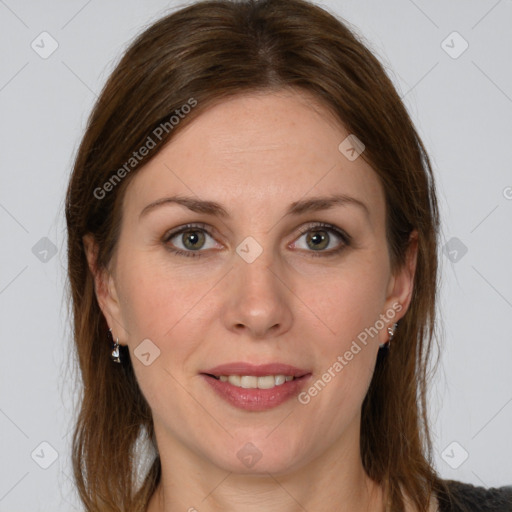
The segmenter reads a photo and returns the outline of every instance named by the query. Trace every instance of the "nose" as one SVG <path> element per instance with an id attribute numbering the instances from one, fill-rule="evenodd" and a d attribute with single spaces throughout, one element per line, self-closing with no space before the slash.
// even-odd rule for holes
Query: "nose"
<path id="1" fill-rule="evenodd" d="M 224 324 L 228 330 L 255 339 L 263 339 L 281 336 L 291 328 L 293 317 L 290 307 L 291 293 L 281 267 L 274 264 L 264 251 L 256 260 L 250 263 L 236 256 L 234 267 L 230 273 L 230 280 L 225 289 L 225 302 L 222 314 Z"/>

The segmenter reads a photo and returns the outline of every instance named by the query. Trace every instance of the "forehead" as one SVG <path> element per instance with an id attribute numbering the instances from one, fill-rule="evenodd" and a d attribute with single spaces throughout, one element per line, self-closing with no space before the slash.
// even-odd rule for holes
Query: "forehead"
<path id="1" fill-rule="evenodd" d="M 125 204 L 127 208 L 141 207 L 168 194 L 183 193 L 217 201 L 239 210 L 259 211 L 271 204 L 287 204 L 310 195 L 323 195 L 336 192 L 365 199 L 374 216 L 382 214 L 384 207 L 383 189 L 375 172 L 361 157 L 351 161 L 339 150 L 339 146 L 350 133 L 334 118 L 327 108 L 315 102 L 309 95 L 286 91 L 274 93 L 252 93 L 233 97 L 208 108 L 182 130 L 146 165 L 137 172 L 126 191 Z"/>

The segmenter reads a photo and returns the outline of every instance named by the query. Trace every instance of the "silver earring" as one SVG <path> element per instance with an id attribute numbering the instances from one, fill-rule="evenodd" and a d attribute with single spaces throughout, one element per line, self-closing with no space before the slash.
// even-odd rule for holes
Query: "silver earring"
<path id="1" fill-rule="evenodd" d="M 119 340 L 117 337 L 115 342 L 113 342 L 112 330 L 110 327 L 109 332 L 109 333 L 112 345 L 112 349 L 111 356 L 112 361 L 117 363 L 121 363 L 120 357 L 119 346 Z"/>
<path id="2" fill-rule="evenodd" d="M 380 343 L 379 348 L 384 348 L 388 349 L 390 348 L 390 344 L 394 336 L 396 328 L 397 328 L 398 324 L 396 323 L 394 323 L 392 327 L 389 327 L 387 328 L 389 336 L 388 341 L 383 344 L 381 344 Z"/>

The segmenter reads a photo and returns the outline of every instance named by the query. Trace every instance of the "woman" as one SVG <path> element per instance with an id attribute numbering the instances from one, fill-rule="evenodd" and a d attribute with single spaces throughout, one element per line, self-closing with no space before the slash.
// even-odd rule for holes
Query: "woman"
<path id="1" fill-rule="evenodd" d="M 331 510 L 406 511 L 471 510 L 471 503 L 512 511 L 512 496 L 505 488 L 487 490 L 440 478 L 433 469 L 426 406 L 426 370 L 433 343 L 437 289 L 438 209 L 430 161 L 401 101 L 379 62 L 340 21 L 314 5 L 298 0 L 200 2 L 160 20 L 138 37 L 115 69 L 96 104 L 78 153 L 67 194 L 68 257 L 76 349 L 85 390 L 74 436 L 73 465 L 80 496 L 87 511 L 260 511 Z M 155 451 L 147 471 L 139 466 L 148 451 L 144 441 Z"/>

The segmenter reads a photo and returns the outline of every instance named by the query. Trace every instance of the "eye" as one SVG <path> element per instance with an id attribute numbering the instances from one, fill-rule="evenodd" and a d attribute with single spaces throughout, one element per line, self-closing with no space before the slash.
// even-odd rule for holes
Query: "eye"
<path id="1" fill-rule="evenodd" d="M 306 245 L 298 246 L 296 241 L 290 245 L 294 248 L 305 249 L 312 256 L 322 256 L 326 257 L 335 255 L 339 253 L 347 247 L 351 245 L 351 237 L 337 227 L 330 224 L 316 222 L 300 228 L 299 231 L 301 235 L 297 240 L 304 238 Z M 209 249 L 217 247 L 215 241 L 207 228 L 207 224 L 187 224 L 176 229 L 166 234 L 162 240 L 168 250 L 177 255 L 188 257 L 201 257 L 205 251 L 201 249 Z M 208 236 L 212 240 L 208 246 Z"/>
<path id="2" fill-rule="evenodd" d="M 297 240 L 304 239 L 305 245 L 298 246 L 299 249 L 304 249 L 310 252 L 316 252 L 319 254 L 310 254 L 313 256 L 329 256 L 337 254 L 351 244 L 351 237 L 338 228 L 332 225 L 324 223 L 314 223 L 300 228 L 301 235 Z M 293 242 L 293 246 L 297 247 L 297 242 Z"/>
<path id="3" fill-rule="evenodd" d="M 208 249 L 216 247 L 214 242 L 207 245 L 207 237 L 213 238 L 206 228 L 204 224 L 187 224 L 165 235 L 163 240 L 167 247 L 170 251 L 179 255 L 194 257 L 202 256 L 201 249 Z"/>

